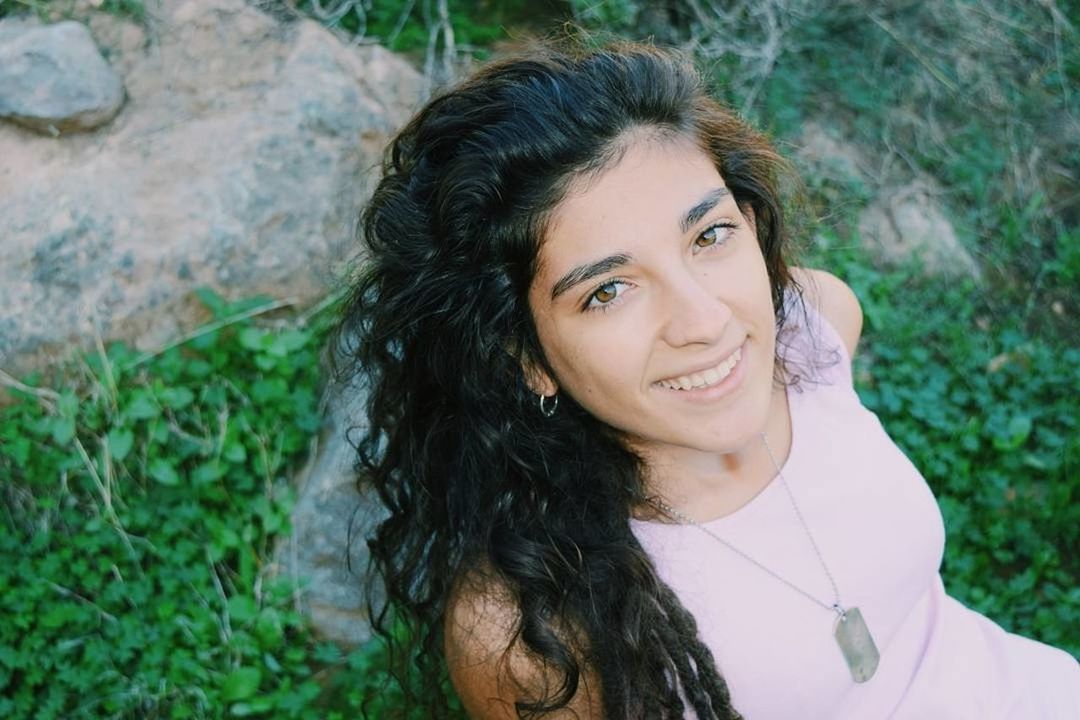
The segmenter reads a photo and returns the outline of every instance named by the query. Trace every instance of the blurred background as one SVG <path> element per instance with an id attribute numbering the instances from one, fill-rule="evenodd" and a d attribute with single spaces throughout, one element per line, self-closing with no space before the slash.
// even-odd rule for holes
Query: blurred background
<path id="1" fill-rule="evenodd" d="M 382 147 L 425 98 L 494 57 L 526 50 L 535 39 L 576 35 L 596 44 L 620 37 L 675 46 L 693 56 L 717 96 L 771 135 L 802 176 L 802 194 L 792 193 L 799 264 L 828 269 L 848 282 L 862 301 L 866 323 L 855 366 L 858 393 L 927 479 L 939 501 L 949 537 L 942 571 L 949 593 L 1013 631 L 1080 653 L 1080 319 L 1080 44 L 1077 0 L 665 0 L 325 0 L 0 0 L 0 330 L 0 717 L 301 718 L 389 717 L 402 701 L 384 644 L 370 635 L 363 593 L 364 531 L 378 516 L 351 473 L 346 429 L 362 422 L 357 391 L 330 382 L 325 337 L 352 270 L 364 264 L 354 235 L 356 214 L 376 181 Z"/>

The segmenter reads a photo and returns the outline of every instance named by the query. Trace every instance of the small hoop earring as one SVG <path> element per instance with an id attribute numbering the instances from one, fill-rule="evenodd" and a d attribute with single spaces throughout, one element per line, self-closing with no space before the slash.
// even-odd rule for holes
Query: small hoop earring
<path id="1" fill-rule="evenodd" d="M 542 394 L 538 394 L 540 411 L 543 416 L 547 418 L 553 417 L 556 411 L 558 404 L 558 395 L 557 393 L 551 396 L 546 396 Z M 546 406 L 546 402 L 549 398 L 554 400 L 549 408 Z"/>

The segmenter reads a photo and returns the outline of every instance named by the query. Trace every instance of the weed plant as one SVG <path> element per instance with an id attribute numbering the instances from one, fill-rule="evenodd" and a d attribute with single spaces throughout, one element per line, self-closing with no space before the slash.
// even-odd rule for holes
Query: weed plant
<path id="1" fill-rule="evenodd" d="M 211 292 L 200 293 L 216 319 L 185 341 L 152 356 L 116 343 L 57 373 L 50 389 L 41 375 L 8 385 L 14 400 L 0 410 L 0 609 L 0 718 L 204 718 L 229 717 L 322 718 L 356 717 L 365 700 L 374 718 L 401 703 L 388 681 L 385 651 L 377 644 L 351 654 L 315 640 L 293 603 L 297 588 L 273 566 L 274 545 L 289 532 L 289 513 L 295 496 L 289 475 L 305 455 L 322 419 L 318 404 L 321 333 L 331 314 L 322 311 L 309 321 L 257 325 L 256 318 L 277 305 L 262 298 L 229 305 Z"/>

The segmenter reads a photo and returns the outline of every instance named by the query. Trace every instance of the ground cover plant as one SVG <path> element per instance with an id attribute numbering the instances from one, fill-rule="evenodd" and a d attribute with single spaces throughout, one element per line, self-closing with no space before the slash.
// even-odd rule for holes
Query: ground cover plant
<path id="1" fill-rule="evenodd" d="M 0 718 L 195 718 L 232 717 L 324 718 L 355 717 L 366 698 L 374 711 L 400 704 L 385 684 L 387 663 L 377 647 L 351 654 L 314 639 L 294 605 L 295 585 L 274 567 L 274 544 L 288 533 L 293 492 L 289 474 L 304 457 L 321 421 L 319 404 L 321 333 L 331 313 L 265 321 L 280 304 L 265 298 L 230 304 L 206 290 L 201 293 L 216 319 L 158 355 L 143 355 L 116 343 L 56 372 L 5 383 L 13 401 L 0 409 L 0 614 Z"/>

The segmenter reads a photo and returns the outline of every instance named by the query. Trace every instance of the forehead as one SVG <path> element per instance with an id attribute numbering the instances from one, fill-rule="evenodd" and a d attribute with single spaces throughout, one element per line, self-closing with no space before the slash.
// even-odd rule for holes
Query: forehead
<path id="1" fill-rule="evenodd" d="M 627 142 L 610 165 L 597 173 L 577 179 L 551 214 L 540 250 L 541 268 L 562 256 L 596 255 L 596 248 L 605 248 L 653 235 L 657 232 L 679 233 L 678 219 L 707 192 L 726 185 L 710 158 L 690 137 L 652 137 Z"/>

